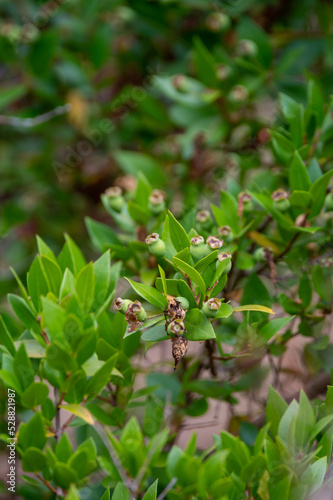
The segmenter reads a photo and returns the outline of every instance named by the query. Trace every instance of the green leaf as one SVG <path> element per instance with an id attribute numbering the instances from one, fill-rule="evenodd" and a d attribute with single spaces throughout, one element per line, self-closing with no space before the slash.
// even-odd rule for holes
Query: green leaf
<path id="1" fill-rule="evenodd" d="M 146 208 L 144 208 L 132 200 L 130 200 L 127 205 L 128 212 L 131 217 L 137 224 L 141 225 L 145 225 L 148 223 L 151 218 L 151 212 Z"/>
<path id="2" fill-rule="evenodd" d="M 24 450 L 25 450 L 31 446 L 41 449 L 45 446 L 47 440 L 41 414 L 40 412 L 36 412 L 31 418 L 28 423 L 21 423 L 19 428 L 18 437 L 18 446 Z"/>
<path id="3" fill-rule="evenodd" d="M 56 296 L 58 297 L 62 280 L 63 275 L 59 265 L 48 257 L 43 254 L 40 258 L 41 267 L 48 287 L 48 290 L 52 292 Z"/>
<path id="4" fill-rule="evenodd" d="M 163 269 L 158 265 L 159 272 L 161 277 L 162 287 L 164 296 L 167 297 L 167 285 L 165 273 Z"/>
<path id="5" fill-rule="evenodd" d="M 50 300 L 42 296 L 42 306 L 43 314 L 42 312 L 43 322 L 43 326 L 45 325 L 48 329 L 48 331 L 51 341 L 57 339 L 61 341 L 64 339 L 63 328 L 64 323 L 65 319 L 65 311 L 62 307 Z"/>
<path id="6" fill-rule="evenodd" d="M 257 311 L 266 313 L 271 314 L 276 314 L 273 310 L 265 306 L 252 304 L 250 305 L 245 305 L 234 308 L 234 312 L 253 311 Z"/>
<path id="7" fill-rule="evenodd" d="M 45 349 L 37 340 L 31 339 L 25 339 L 21 341 L 16 341 L 14 344 L 16 349 L 19 349 L 20 345 L 24 343 L 28 357 L 31 358 L 41 358 L 45 357 Z"/>
<path id="8" fill-rule="evenodd" d="M 217 258 L 219 251 L 217 250 L 215 251 L 214 251 L 209 254 L 202 259 L 197 262 L 194 266 L 195 269 L 200 273 L 202 273 L 210 263 L 214 262 Z"/>
<path id="9" fill-rule="evenodd" d="M 214 318 L 215 319 L 224 318 L 228 318 L 232 314 L 234 310 L 233 309 L 229 304 L 223 303 L 222 303 L 220 308 L 217 314 Z"/>
<path id="10" fill-rule="evenodd" d="M 217 338 L 216 337 L 214 330 L 211 324 L 201 310 L 197 309 L 192 309 L 187 312 L 184 322 L 186 329 L 185 337 L 191 341 L 200 341 Z"/>
<path id="11" fill-rule="evenodd" d="M 177 280 L 177 284 L 178 294 L 179 296 L 187 298 L 188 299 L 190 308 L 196 308 L 197 304 L 195 300 L 194 295 L 192 291 L 189 286 L 184 280 L 180 279 L 181 280 Z"/>
<path id="12" fill-rule="evenodd" d="M 143 500 L 156 500 L 157 496 L 157 494 L 158 478 L 148 489 L 143 497 Z"/>
<path id="13" fill-rule="evenodd" d="M 67 434 L 63 433 L 56 445 L 55 448 L 55 454 L 58 460 L 65 463 L 67 462 L 73 453 L 71 443 Z"/>
<path id="14" fill-rule="evenodd" d="M 75 287 L 76 291 L 79 301 L 82 306 L 84 311 L 88 313 L 94 300 L 95 280 L 93 267 L 93 263 L 91 262 L 81 269 L 77 275 Z"/>
<path id="15" fill-rule="evenodd" d="M 27 472 L 35 472 L 42 471 L 46 466 L 46 457 L 41 450 L 35 447 L 30 447 L 23 453 L 22 460 L 22 468 Z"/>
<path id="16" fill-rule="evenodd" d="M 64 404 L 60 405 L 59 406 L 59 407 L 67 411 L 80 418 L 90 425 L 94 425 L 94 421 L 93 417 L 87 408 L 77 404 L 70 404 L 62 405 Z"/>
<path id="17" fill-rule="evenodd" d="M 125 487 L 123 483 L 119 482 L 114 490 L 112 497 L 112 500 L 129 500 L 130 496 L 130 494 L 126 487 Z"/>
<path id="18" fill-rule="evenodd" d="M 195 36 L 194 41 L 194 59 L 197 72 L 199 78 L 207 87 L 212 88 L 217 88 L 218 84 L 215 67 L 215 61 L 213 56 L 199 38 Z"/>
<path id="19" fill-rule="evenodd" d="M 58 463 L 57 463 L 54 470 L 53 479 L 56 484 L 65 490 L 69 489 L 70 485 L 76 483 L 78 477 L 75 471 L 70 467 L 66 464 L 60 462 Z"/>
<path id="20" fill-rule="evenodd" d="M 174 264 L 180 269 L 185 272 L 190 279 L 196 284 L 204 295 L 206 294 L 206 286 L 204 281 L 200 274 L 193 267 L 177 258 L 178 257 L 174 257 L 173 260 Z"/>
<path id="21" fill-rule="evenodd" d="M 67 268 L 66 268 L 64 272 L 64 273 L 59 293 L 59 299 L 61 300 L 67 295 L 75 291 L 75 278 L 72 272 Z"/>
<path id="22" fill-rule="evenodd" d="M 270 431 L 273 435 L 277 434 L 281 418 L 287 410 L 288 406 L 286 402 L 283 399 L 275 390 L 271 385 L 268 392 L 268 397 L 266 407 L 266 419 L 267 423 L 271 422 Z"/>
<path id="23" fill-rule="evenodd" d="M 331 276 L 321 267 L 318 265 L 314 265 L 312 271 L 312 276 L 314 287 L 319 296 L 326 302 L 330 302 L 333 297 L 333 288 Z"/>
<path id="24" fill-rule="evenodd" d="M 29 294 L 35 307 L 37 311 L 40 311 L 40 296 L 42 295 L 46 296 L 49 289 L 41 266 L 40 257 L 36 256 L 32 264 L 29 269 L 27 276 L 27 283 Z"/>
<path id="25" fill-rule="evenodd" d="M 323 206 L 326 195 L 326 191 L 331 178 L 333 174 L 333 170 L 330 170 L 312 184 L 310 188 L 310 192 L 313 197 L 313 201 L 312 208 L 310 215 L 310 217 L 314 217 L 319 214 Z"/>
<path id="26" fill-rule="evenodd" d="M 49 365 L 53 368 L 62 372 L 69 373 L 73 371 L 77 368 L 77 364 L 75 359 L 73 359 L 72 353 L 57 340 L 56 340 L 47 346 L 46 351 L 46 358 Z"/>
<path id="27" fill-rule="evenodd" d="M 308 191 L 311 185 L 311 182 L 308 174 L 307 169 L 302 159 L 297 151 L 293 155 L 289 169 L 289 185 L 291 190 L 297 190 Z"/>
<path id="28" fill-rule="evenodd" d="M 169 337 L 166 332 L 165 329 L 165 323 L 163 320 L 163 322 L 156 325 L 151 328 L 150 328 L 141 335 L 141 339 L 146 342 L 154 342 L 161 341 L 169 339 Z"/>
<path id="29" fill-rule="evenodd" d="M 97 370 L 95 374 L 89 379 L 85 392 L 87 394 L 98 394 L 106 385 L 110 379 L 112 369 L 113 369 L 117 359 L 118 354 L 114 354 L 109 360 L 105 362 L 101 368 Z"/>
<path id="30" fill-rule="evenodd" d="M 190 240 L 185 230 L 181 225 L 175 218 L 171 212 L 169 211 L 167 215 L 169 222 L 170 231 L 171 239 L 173 245 L 177 252 L 179 252 L 184 249 L 190 246 Z"/>
<path id="31" fill-rule="evenodd" d="M 152 157 L 142 153 L 131 151 L 119 150 L 113 152 L 115 159 L 123 171 L 136 177 L 141 171 L 153 186 L 160 187 L 164 185 L 166 181 L 166 175 L 158 161 L 153 158 Z"/>
<path id="32" fill-rule="evenodd" d="M 7 326 L 3 319 L 2 315 L 0 315 L 0 344 L 5 346 L 8 350 L 11 355 L 14 356 L 15 354 L 15 346 L 12 338 L 7 328 Z"/>
<path id="33" fill-rule="evenodd" d="M 168 303 L 166 297 L 163 296 L 161 292 L 154 288 L 150 286 L 135 282 L 127 278 L 126 279 L 130 284 L 136 293 L 158 309 L 163 311 L 167 307 Z"/>
<path id="34" fill-rule="evenodd" d="M 105 248 L 107 246 L 117 245 L 121 245 L 121 241 L 118 238 L 115 233 L 110 227 L 105 224 L 98 222 L 94 220 L 89 217 L 85 217 L 85 222 L 89 235 L 95 247 L 102 252 Z"/>
<path id="35" fill-rule="evenodd" d="M 263 343 L 265 343 L 269 341 L 276 333 L 287 325 L 291 320 L 295 318 L 295 316 L 289 316 L 291 317 L 278 318 L 270 321 L 263 326 L 259 331 L 259 336 Z"/>
<path id="36" fill-rule="evenodd" d="M 66 234 L 65 235 L 66 242 L 58 258 L 59 265 L 63 271 L 63 273 L 67 266 L 76 277 L 79 272 L 86 264 L 86 262 L 79 248 L 69 236 L 70 235 Z"/>
<path id="37" fill-rule="evenodd" d="M 309 442 L 310 436 L 312 432 L 313 428 L 315 424 L 315 418 L 314 411 L 311 404 L 308 399 L 304 391 L 301 388 L 300 396 L 299 409 L 298 413 L 296 417 L 295 430 L 295 436 L 296 442 L 299 448 L 307 451 L 307 449 L 311 448 L 312 443 Z"/>
<path id="38" fill-rule="evenodd" d="M 34 371 L 30 360 L 27 354 L 26 349 L 24 343 L 22 343 L 19 348 L 15 354 L 13 363 L 13 367 L 14 373 L 18 380 L 22 388 L 25 389 L 34 381 Z"/>
<path id="39" fill-rule="evenodd" d="M 21 404 L 28 408 L 35 408 L 39 405 L 42 404 L 47 397 L 49 392 L 48 386 L 41 382 L 34 382 L 26 388 L 24 392 L 21 395 Z"/>
<path id="40" fill-rule="evenodd" d="M 28 296 L 27 290 L 26 289 L 18 275 L 12 267 L 10 267 L 10 270 L 15 278 L 18 284 L 22 296 L 29 307 L 33 310 L 33 306 Z"/>
<path id="41" fill-rule="evenodd" d="M 93 308 L 96 309 L 102 305 L 108 292 L 110 284 L 111 275 L 111 271 L 110 250 L 107 250 L 93 265 L 93 270 L 95 278 L 95 286 L 94 295 Z"/>
<path id="42" fill-rule="evenodd" d="M 11 306 L 16 315 L 26 328 L 33 331 L 35 333 L 39 333 L 40 329 L 38 322 L 24 300 L 20 297 L 16 295 L 12 294 L 8 294 L 8 299 Z"/>
<path id="43" fill-rule="evenodd" d="M 301 209 L 305 212 L 311 205 L 313 201 L 313 197 L 311 193 L 306 191 L 295 190 L 291 195 L 289 200 L 291 205 L 297 207 Z"/>
<path id="44" fill-rule="evenodd" d="M 46 256 L 55 262 L 57 262 L 57 260 L 53 252 L 45 242 L 37 235 L 36 237 L 38 250 L 39 254 L 42 255 Z"/>

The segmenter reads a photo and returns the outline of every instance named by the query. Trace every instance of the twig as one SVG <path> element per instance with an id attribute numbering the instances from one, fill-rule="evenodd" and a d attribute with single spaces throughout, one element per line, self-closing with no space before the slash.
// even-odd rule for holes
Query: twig
<path id="1" fill-rule="evenodd" d="M 165 488 L 160 494 L 157 498 L 157 500 L 163 500 L 176 483 L 177 482 L 177 478 L 175 477 L 173 477 L 170 481 L 168 485 Z"/>
<path id="2" fill-rule="evenodd" d="M 70 103 L 66 103 L 65 105 L 59 106 L 52 110 L 32 118 L 25 118 L 10 116 L 0 115 L 0 125 L 7 125 L 16 127 L 20 127 L 31 128 L 46 122 L 57 116 L 65 114 L 71 110 L 72 106 Z"/>
<path id="3" fill-rule="evenodd" d="M 45 486 L 49 489 L 55 494 L 57 495 L 57 490 L 46 480 L 38 473 L 36 473 L 36 475 L 38 478 L 39 479 L 43 482 Z"/>

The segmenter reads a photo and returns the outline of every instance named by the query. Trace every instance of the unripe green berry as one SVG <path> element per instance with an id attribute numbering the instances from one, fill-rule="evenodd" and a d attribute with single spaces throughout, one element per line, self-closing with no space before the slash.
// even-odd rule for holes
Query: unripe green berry
<path id="1" fill-rule="evenodd" d="M 161 190 L 156 189 L 152 191 L 151 195 L 149 196 L 148 207 L 152 214 L 157 215 L 158 215 L 164 210 L 165 210 L 166 205 L 165 204 L 165 193 Z"/>
<path id="2" fill-rule="evenodd" d="M 179 296 L 175 298 L 177 299 L 176 300 L 181 303 L 181 307 L 185 310 L 188 310 L 189 308 L 189 301 L 184 297 Z"/>
<path id="3" fill-rule="evenodd" d="M 237 43 L 237 45 L 236 50 L 238 56 L 242 57 L 254 58 L 257 56 L 258 52 L 258 47 L 256 43 L 251 40 L 243 39 Z"/>
<path id="4" fill-rule="evenodd" d="M 146 311 L 138 300 L 136 300 L 129 305 L 126 312 L 127 312 L 134 315 L 140 321 L 144 321 L 146 318 Z"/>
<path id="5" fill-rule="evenodd" d="M 265 262 L 264 252 L 264 248 L 262 247 L 258 248 L 257 248 L 254 253 L 254 258 L 256 261 L 257 262 Z"/>
<path id="6" fill-rule="evenodd" d="M 153 234 L 147 236 L 145 240 L 148 246 L 149 250 L 151 254 L 157 257 L 164 257 L 166 248 L 164 243 L 160 238 L 158 233 L 151 233 Z"/>
<path id="7" fill-rule="evenodd" d="M 233 71 L 231 67 L 225 64 L 217 64 L 216 69 L 216 75 L 218 80 L 220 81 L 224 81 L 226 80 L 232 75 Z"/>
<path id="8" fill-rule="evenodd" d="M 132 301 L 127 299 L 124 300 L 119 297 L 114 301 L 113 306 L 116 311 L 120 311 L 123 314 L 125 314 L 130 304 L 132 304 Z"/>
<path id="9" fill-rule="evenodd" d="M 214 236 L 209 236 L 206 241 L 207 244 L 210 249 L 211 252 L 220 249 L 223 245 L 223 240 L 220 240 L 218 237 Z"/>
<path id="10" fill-rule="evenodd" d="M 209 211 L 207 210 L 200 210 L 196 215 L 196 219 L 197 223 L 199 223 L 202 228 L 208 230 L 210 229 L 213 223 L 213 220 Z"/>
<path id="11" fill-rule="evenodd" d="M 115 186 L 109 188 L 105 191 L 105 195 L 107 196 L 109 207 L 118 212 L 120 212 L 125 202 L 125 201 L 122 195 L 122 191 L 120 187 Z"/>
<path id="12" fill-rule="evenodd" d="M 326 195 L 324 203 L 324 208 L 326 212 L 328 212 L 333 211 L 333 192 L 330 192 Z"/>
<path id="13" fill-rule="evenodd" d="M 205 315 L 206 317 L 210 318 L 214 318 L 217 314 L 221 306 L 221 300 L 217 298 L 212 298 L 203 304 L 202 311 Z"/>
<path id="14" fill-rule="evenodd" d="M 172 77 L 172 84 L 178 91 L 183 92 L 188 92 L 189 90 L 189 84 L 188 80 L 186 76 L 182 74 L 177 74 Z"/>
<path id="15" fill-rule="evenodd" d="M 219 236 L 220 234 L 227 243 L 231 243 L 234 239 L 234 236 L 232 231 L 230 227 L 226 225 L 224 226 L 222 226 L 217 229 Z"/>
<path id="16" fill-rule="evenodd" d="M 178 336 L 183 334 L 185 330 L 185 326 L 182 320 L 176 319 L 175 320 L 171 322 L 168 326 L 167 331 L 169 335 L 174 336 Z"/>
<path id="17" fill-rule="evenodd" d="M 289 197 L 288 193 L 284 189 L 280 188 L 278 189 L 272 193 L 271 197 L 274 203 L 274 207 L 280 211 L 284 212 L 284 211 L 288 210 L 290 206 Z"/>
<path id="18" fill-rule="evenodd" d="M 229 16 L 221 12 L 213 12 L 208 16 L 206 20 L 206 24 L 209 30 L 213 32 L 221 32 L 226 30 L 229 29 L 230 25 L 231 25 L 231 21 Z"/>
<path id="19" fill-rule="evenodd" d="M 227 265 L 222 274 L 223 275 L 227 274 L 230 270 L 232 266 L 231 260 L 232 256 L 230 252 L 223 252 L 219 254 L 218 255 L 218 259 L 216 263 L 216 268 L 218 268 L 219 264 L 225 260 L 230 259 L 229 263 Z"/>
<path id="20" fill-rule="evenodd" d="M 249 96 L 249 92 L 247 88 L 245 86 L 241 85 L 236 85 L 236 86 L 232 88 L 228 96 L 228 100 L 233 103 L 239 103 L 243 102 L 247 100 Z"/>
<path id="21" fill-rule="evenodd" d="M 198 261 L 210 253 L 210 248 L 205 244 L 204 239 L 201 235 L 196 237 L 192 237 L 190 247 L 190 252 L 192 256 L 195 261 Z"/>

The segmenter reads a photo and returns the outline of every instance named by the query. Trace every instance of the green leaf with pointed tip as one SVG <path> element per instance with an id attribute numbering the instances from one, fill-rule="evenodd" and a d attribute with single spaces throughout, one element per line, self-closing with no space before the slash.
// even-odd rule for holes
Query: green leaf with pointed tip
<path id="1" fill-rule="evenodd" d="M 126 487 L 125 488 L 124 484 L 119 482 L 114 490 L 111 500 L 129 500 L 130 498 L 130 494 Z"/>
<path id="2" fill-rule="evenodd" d="M 253 304 L 249 305 L 245 305 L 234 308 L 234 312 L 254 311 L 264 312 L 265 313 L 272 314 L 276 314 L 272 309 L 265 306 Z"/>
<path id="3" fill-rule="evenodd" d="M 154 342 L 166 340 L 169 338 L 165 330 L 165 322 L 163 321 L 149 329 L 143 333 L 142 332 L 141 338 L 143 341 L 150 342 Z"/>
<path id="4" fill-rule="evenodd" d="M 23 453 L 22 460 L 22 468 L 27 472 L 36 472 L 41 471 L 45 468 L 47 464 L 46 457 L 41 450 L 35 447 L 30 447 Z"/>
<path id="5" fill-rule="evenodd" d="M 58 297 L 63 276 L 59 265 L 47 256 L 42 255 L 40 258 L 41 267 L 48 287 L 48 290 L 52 292 L 56 297 Z"/>
<path id="6" fill-rule="evenodd" d="M 48 386 L 41 382 L 34 382 L 28 386 L 21 395 L 21 404 L 27 408 L 35 408 L 39 405 L 43 403 L 47 397 L 49 392 Z"/>
<path id="7" fill-rule="evenodd" d="M 29 269 L 27 276 L 27 284 L 29 293 L 31 297 L 33 303 L 37 311 L 40 311 L 41 305 L 40 296 L 42 295 L 46 296 L 49 290 L 49 289 L 44 273 L 42 269 L 40 260 L 40 256 L 36 256 L 32 264 Z"/>
<path id="8" fill-rule="evenodd" d="M 200 273 L 202 273 L 207 267 L 210 264 L 217 259 L 217 257 L 219 252 L 220 251 L 217 250 L 213 251 L 209 254 L 197 262 L 194 266 L 195 269 Z"/>
<path id="9" fill-rule="evenodd" d="M 216 337 L 214 330 L 210 322 L 202 312 L 201 310 L 197 309 L 192 309 L 187 312 L 184 322 L 186 329 L 185 337 L 189 340 L 194 341 L 200 341 L 217 338 Z"/>
<path id="10" fill-rule="evenodd" d="M 156 500 L 157 496 L 157 494 L 158 478 L 148 489 L 143 497 L 143 499 L 141 500 Z"/>
<path id="11" fill-rule="evenodd" d="M 57 262 L 57 260 L 53 252 L 47 244 L 37 235 L 36 236 L 38 251 L 40 255 L 44 255 L 46 256 L 55 262 Z"/>
<path id="12" fill-rule="evenodd" d="M 89 380 L 85 390 L 85 394 L 91 394 L 95 393 L 98 394 L 106 385 L 110 379 L 112 370 L 116 362 L 118 354 L 114 354 L 110 359 L 106 361 L 103 365 Z"/>
<path id="13" fill-rule="evenodd" d="M 24 343 L 22 343 L 19 348 L 15 354 L 13 363 L 13 367 L 14 373 L 23 389 L 26 389 L 34 380 L 34 371 L 30 360 L 27 354 L 26 349 Z"/>
<path id="14" fill-rule="evenodd" d="M 77 404 L 62 404 L 58 406 L 63 409 L 80 418 L 90 425 L 94 425 L 94 420 L 89 410 L 81 405 Z"/>
<path id="15" fill-rule="evenodd" d="M 288 407 L 288 404 L 284 400 L 275 390 L 271 385 L 268 392 L 268 397 L 266 407 L 266 419 L 267 423 L 271 423 L 270 431 L 273 436 L 277 434 L 281 418 L 282 418 Z"/>
<path id="16" fill-rule="evenodd" d="M 168 303 L 166 297 L 163 296 L 161 292 L 154 288 L 150 286 L 135 282 L 127 278 L 126 279 L 130 284 L 136 293 L 158 309 L 163 311 L 167 307 Z"/>
<path id="17" fill-rule="evenodd" d="M 71 238 L 66 233 L 65 235 L 66 242 L 63 248 L 58 257 L 58 261 L 61 268 L 64 272 L 67 266 L 71 270 L 75 277 L 78 273 L 86 264 L 86 262 L 81 251 Z"/>
<path id="18" fill-rule="evenodd" d="M 196 284 L 204 295 L 206 294 L 206 286 L 204 280 L 196 269 L 188 264 L 175 257 L 173 259 L 174 264 L 180 269 L 185 272 L 190 279 Z"/>
<path id="19" fill-rule="evenodd" d="M 93 244 L 99 251 L 103 252 L 103 250 L 106 246 L 117 245 L 121 245 L 121 241 L 118 238 L 113 230 L 108 225 L 98 222 L 94 220 L 89 217 L 85 217 L 85 222 L 90 238 Z"/>
<path id="20" fill-rule="evenodd" d="M 93 263 L 91 262 L 81 269 L 77 275 L 75 287 L 77 296 L 82 307 L 85 312 L 88 313 L 94 300 L 95 280 L 93 267 Z"/>
<path id="21" fill-rule="evenodd" d="M 291 190 L 297 190 L 308 191 L 311 185 L 311 183 L 307 169 L 298 151 L 296 151 L 293 156 L 291 162 L 289 169 L 289 185 Z"/>
<path id="22" fill-rule="evenodd" d="M 278 318 L 270 321 L 263 326 L 259 331 L 259 336 L 261 340 L 265 343 L 269 341 L 276 333 L 287 325 L 291 320 L 295 318 L 295 316 L 288 316 L 290 317 Z"/>
<path id="23" fill-rule="evenodd" d="M 59 299 L 61 300 L 70 293 L 74 292 L 75 288 L 75 278 L 72 272 L 67 268 L 66 267 L 63 277 L 60 289 L 59 295 Z"/>
<path id="24" fill-rule="evenodd" d="M 158 265 L 159 272 L 161 277 L 162 287 L 164 296 L 167 297 L 167 286 L 165 273 L 163 269 Z"/>
<path id="25" fill-rule="evenodd" d="M 217 314 L 214 318 L 215 319 L 224 318 L 228 318 L 233 313 L 233 309 L 229 304 L 223 303 L 222 303 L 220 308 Z"/>
<path id="26" fill-rule="evenodd" d="M 190 240 L 185 230 L 181 225 L 176 219 L 169 210 L 167 216 L 169 219 L 170 234 L 172 243 L 177 252 L 179 252 L 184 249 L 190 246 Z"/>
<path id="27" fill-rule="evenodd" d="M 313 197 L 313 201 L 312 208 L 310 215 L 310 217 L 314 217 L 319 214 L 323 206 L 325 200 L 327 187 L 333 174 L 333 170 L 330 170 L 323 175 L 312 184 L 310 188 L 310 192 Z"/>
<path id="28" fill-rule="evenodd" d="M 8 350 L 11 355 L 14 356 L 15 354 L 15 346 L 12 337 L 9 332 L 6 324 L 4 321 L 2 316 L 0 314 L 0 344 L 5 346 Z"/>

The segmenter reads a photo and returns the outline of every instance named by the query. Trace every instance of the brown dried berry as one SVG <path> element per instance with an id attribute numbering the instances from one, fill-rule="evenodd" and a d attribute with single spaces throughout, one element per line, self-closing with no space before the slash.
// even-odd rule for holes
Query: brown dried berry
<path id="1" fill-rule="evenodd" d="M 170 321 L 175 321 L 173 320 L 178 319 L 183 320 L 185 317 L 186 313 L 182 307 L 182 303 L 178 300 L 174 298 L 169 301 L 168 309 L 167 313 Z"/>
<path id="2" fill-rule="evenodd" d="M 175 361 L 174 371 L 175 371 L 178 364 L 183 357 L 187 353 L 188 347 L 188 341 L 185 337 L 181 335 L 182 336 L 177 336 L 172 339 L 172 354 Z"/>

